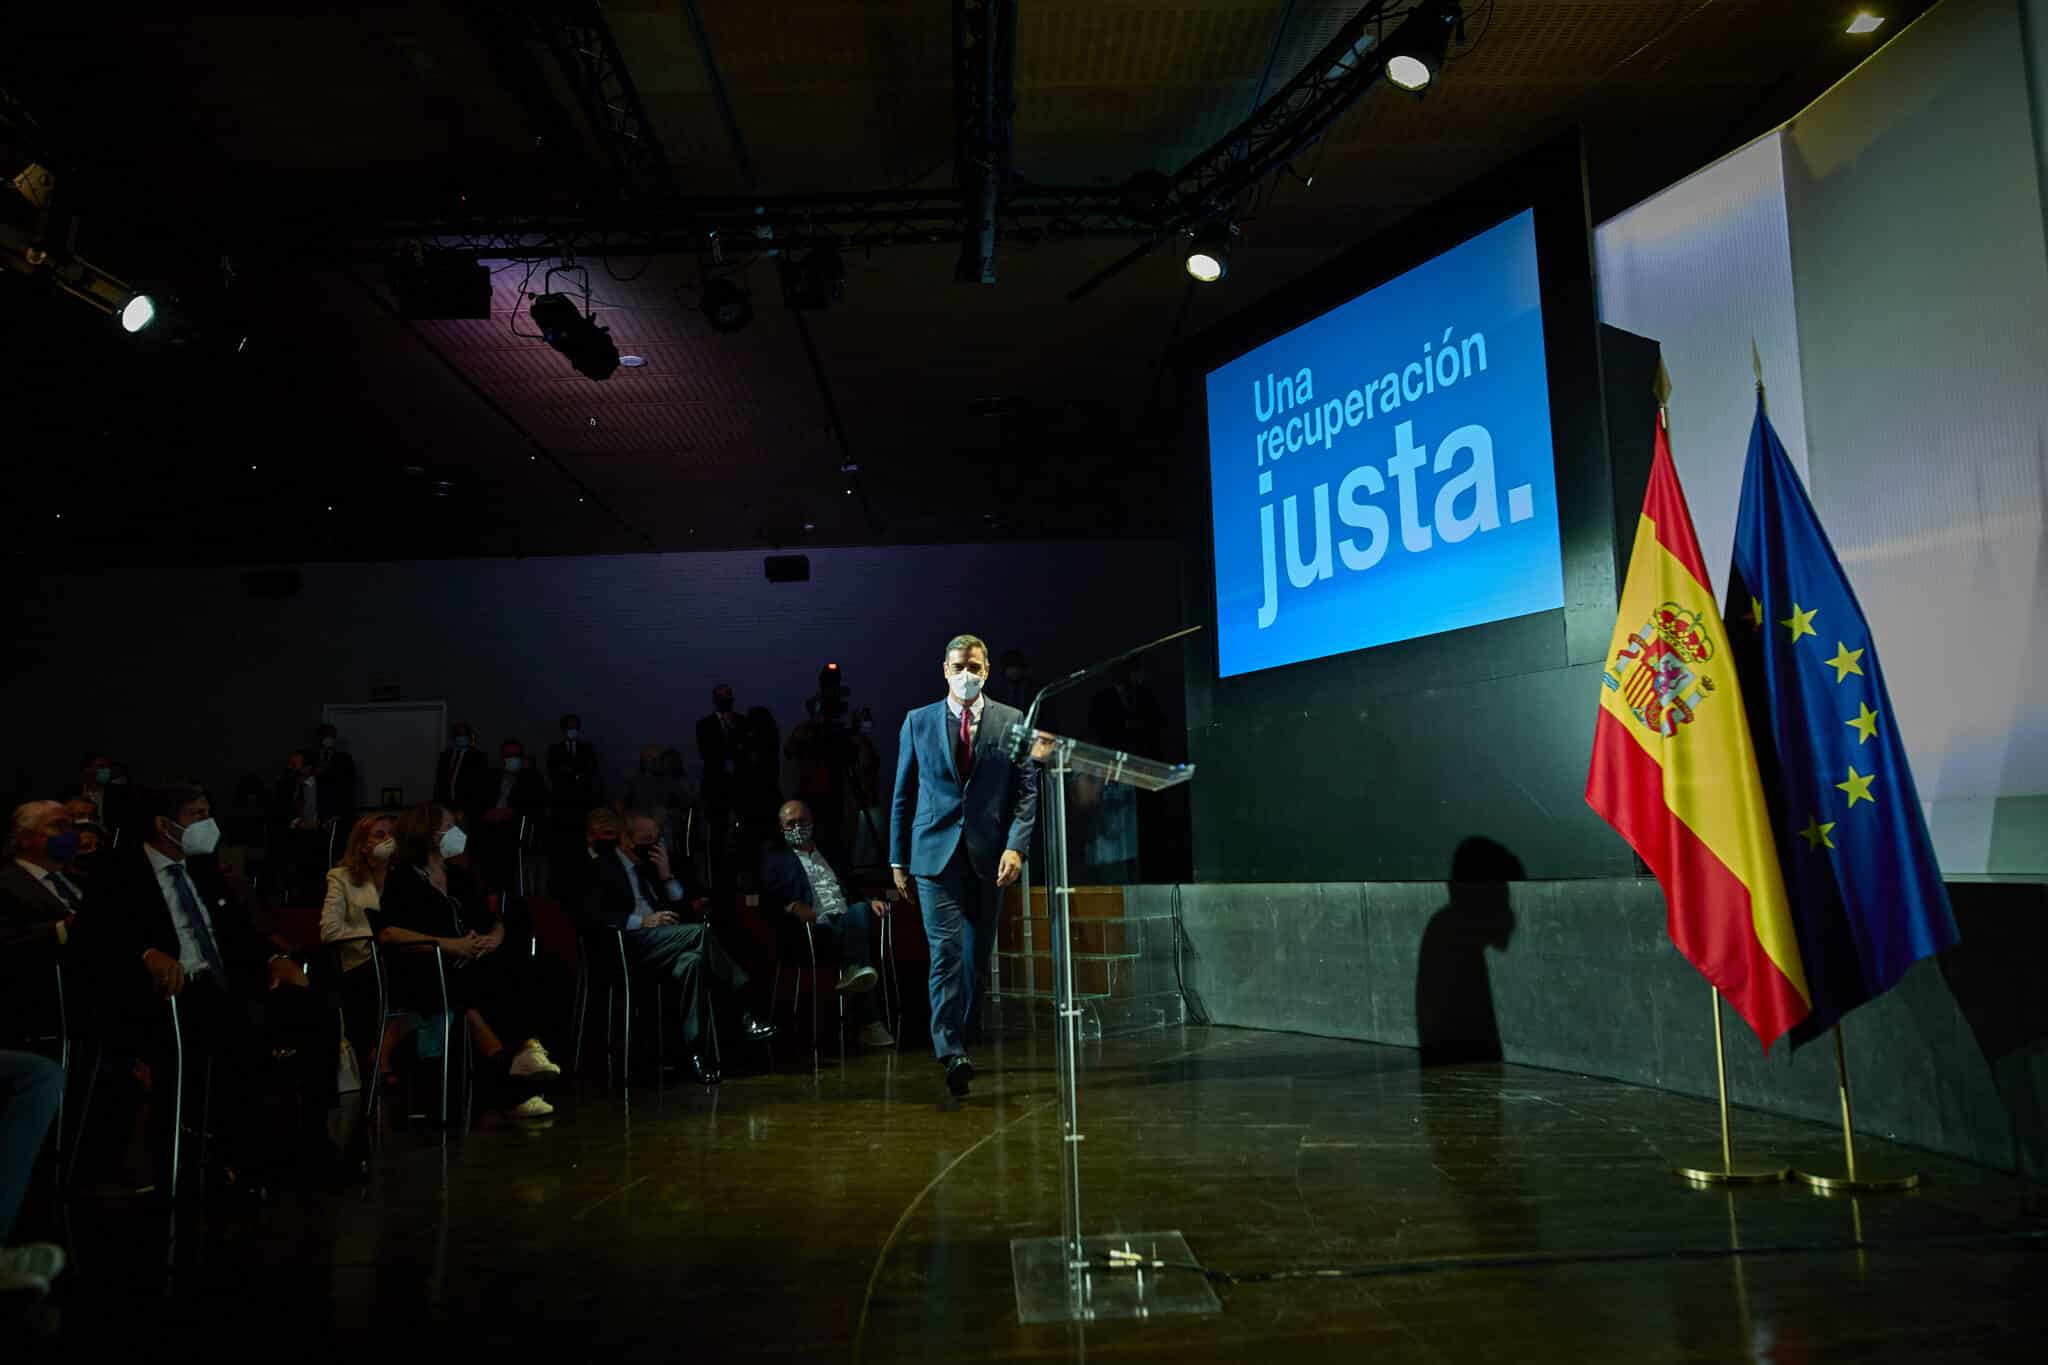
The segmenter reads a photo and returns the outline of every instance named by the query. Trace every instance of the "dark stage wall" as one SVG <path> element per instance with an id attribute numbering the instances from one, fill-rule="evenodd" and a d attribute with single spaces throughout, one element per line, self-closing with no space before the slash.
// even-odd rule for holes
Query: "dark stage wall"
<path id="1" fill-rule="evenodd" d="M 1180 965 L 1191 1019 L 1418 1047 L 1418 1063 L 1497 1060 L 1611 1077 L 1710 1098 L 1715 1088 L 1710 987 L 1667 941 L 1662 891 L 1647 877 L 1500 884 L 1390 883 L 1146 886 L 1127 892 L 1127 916 L 1170 916 L 1177 895 L 1185 938 Z M 1892 993 L 1850 1015 L 1844 1027 L 1860 1130 L 2048 1180 L 2048 924 L 2048 886 L 2020 883 L 1952 882 L 1949 887 L 1963 941 L 1939 958 L 1916 964 Z M 1766 1057 L 1737 1016 L 1725 1012 L 1732 1101 L 1740 1105 L 1839 1124 L 1832 1050 L 1823 1040 L 1795 1054 L 1783 1043 Z M 1162 934 L 1144 946 L 1159 978 L 1173 970 L 1171 942 Z M 1701 1107 L 1700 1147 L 1719 1142 L 1711 1108 Z"/>
<path id="2" fill-rule="evenodd" d="M 760 552 L 305 565 L 301 590 L 285 599 L 250 597 L 240 570 L 60 572 L 17 593 L 0 662 L 0 693 L 12 722 L 0 778 L 25 794 L 43 795 L 77 779 L 83 748 L 105 744 L 143 780 L 186 775 L 219 786 L 250 772 L 274 778 L 290 748 L 310 742 L 324 702 L 369 702 L 372 674 L 395 674 L 405 700 L 442 699 L 482 730 L 494 756 L 499 738 L 518 735 L 533 751 L 556 738 L 559 713 L 579 711 L 614 791 L 647 742 L 682 747 L 695 771 L 694 727 L 717 680 L 731 681 L 742 706 L 769 705 L 787 737 L 827 660 L 842 663 L 858 703 L 873 705 L 885 765 L 891 764 L 903 710 L 942 696 L 939 655 L 951 634 L 976 631 L 998 652 L 1021 647 L 1041 671 L 1070 669 L 1172 628 L 1181 602 L 1175 546 L 1141 542 L 1069 542 L 810 550 L 811 582 L 769 584 Z M 1170 658 L 1154 669 L 1170 726 L 1178 730 L 1180 693 Z"/>
<path id="3" fill-rule="evenodd" d="M 1191 346 L 1184 360 L 1196 395 L 1206 370 L 1533 204 L 1540 266 L 1565 584 L 1563 609 L 1219 680 L 1213 641 L 1187 651 L 1189 756 L 1199 769 L 1190 789 L 1195 880 L 1220 882 L 1442 880 L 1461 842 L 1482 835 L 1511 849 L 1531 878 L 1633 874 L 1634 856 L 1582 800 L 1599 684 L 1617 602 L 1617 524 L 1631 537 L 1646 477 L 1655 410 L 1656 344 L 1597 324 L 1578 142 L 1567 137 L 1378 239 Z M 1188 619 L 1215 622 L 1207 503 L 1190 516 Z"/>

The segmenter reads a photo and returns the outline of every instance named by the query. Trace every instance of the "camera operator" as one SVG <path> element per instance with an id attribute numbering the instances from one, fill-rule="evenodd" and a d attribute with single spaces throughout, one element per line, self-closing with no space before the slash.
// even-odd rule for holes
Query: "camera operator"
<path id="1" fill-rule="evenodd" d="M 807 701 L 808 719 L 792 731 L 785 751 L 796 767 L 796 797 L 815 811 L 815 839 L 828 858 L 841 867 L 849 865 L 847 815 L 858 759 L 855 722 L 844 677 L 836 664 L 827 664 L 818 674 L 819 693 Z"/>

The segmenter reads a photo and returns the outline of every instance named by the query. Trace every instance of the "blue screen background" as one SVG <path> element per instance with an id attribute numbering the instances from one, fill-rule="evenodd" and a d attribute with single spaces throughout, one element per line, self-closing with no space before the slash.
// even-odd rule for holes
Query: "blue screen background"
<path id="1" fill-rule="evenodd" d="M 1209 373 L 1206 379 L 1220 676 L 1239 674 L 1561 607 L 1563 580 L 1533 210 L 1524 212 Z M 1413 422 L 1413 441 L 1432 456 L 1451 431 L 1475 423 L 1492 437 L 1498 526 L 1417 554 L 1402 547 L 1397 487 L 1386 469 L 1401 422 Z M 1260 464 L 1256 441 L 1274 422 L 1257 417 L 1253 387 L 1311 369 L 1314 407 L 1376 385 L 1442 344 L 1447 327 L 1455 350 L 1470 333 L 1484 333 L 1488 364 L 1446 387 L 1344 427 L 1327 448 L 1320 443 Z M 1372 568 L 1353 572 L 1333 550 L 1334 577 L 1297 590 L 1288 581 L 1282 499 L 1296 495 L 1303 555 L 1312 555 L 1316 541 L 1313 489 L 1328 484 L 1332 541 L 1365 536 L 1337 518 L 1337 487 L 1353 467 L 1376 464 L 1387 487 L 1370 501 L 1385 510 L 1390 524 L 1387 553 Z M 1265 592 L 1260 507 L 1273 507 L 1278 612 L 1270 627 L 1257 627 Z M 1420 522 L 1430 526 L 1437 489 L 1471 461 L 1467 453 L 1439 476 L 1427 462 L 1414 476 Z M 1510 521 L 1510 490 L 1526 486 L 1531 516 Z M 1468 492 L 1454 506 L 1467 511 L 1475 500 Z M 1271 492 L 1261 493 L 1261 474 L 1271 474 Z"/>

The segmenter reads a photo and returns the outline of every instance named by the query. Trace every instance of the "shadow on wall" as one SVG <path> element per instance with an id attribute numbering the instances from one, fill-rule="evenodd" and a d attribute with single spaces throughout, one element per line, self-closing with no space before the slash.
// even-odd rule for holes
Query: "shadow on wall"
<path id="1" fill-rule="evenodd" d="M 1433 914 L 1422 936 L 1416 977 L 1415 1010 L 1421 1065 L 1425 1067 L 1503 1060 L 1502 1045 L 1484 951 L 1507 952 L 1515 926 L 1508 883 L 1524 879 L 1524 867 L 1512 852 L 1492 840 L 1477 836 L 1466 839 L 1455 852 L 1448 885 L 1449 903 Z"/>
<path id="2" fill-rule="evenodd" d="M 1940 972 L 1983 1057 L 2011 1136 L 2011 1170 L 2038 1179 L 2048 1177 L 2048 993 L 2041 989 L 2042 962 L 2048 962 L 2048 887 L 1950 882 L 1948 889 L 1962 941 L 1939 957 Z"/>

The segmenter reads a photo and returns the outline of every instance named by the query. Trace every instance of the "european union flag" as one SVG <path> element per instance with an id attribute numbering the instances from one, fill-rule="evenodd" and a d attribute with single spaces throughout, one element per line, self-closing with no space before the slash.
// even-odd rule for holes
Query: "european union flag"
<path id="1" fill-rule="evenodd" d="M 1790 1033 L 1795 1047 L 1825 1033 L 1848 1011 L 1888 991 L 1913 963 L 1956 942 L 1958 936 L 1866 619 L 1805 491 L 1763 409 L 1760 393 L 1743 482 L 1725 618 L 1747 705 L 1813 1009 Z"/>

